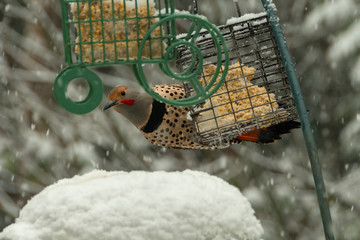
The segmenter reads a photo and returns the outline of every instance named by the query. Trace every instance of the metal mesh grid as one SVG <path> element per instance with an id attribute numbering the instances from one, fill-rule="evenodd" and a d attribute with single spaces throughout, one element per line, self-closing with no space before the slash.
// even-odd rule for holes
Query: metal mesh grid
<path id="1" fill-rule="evenodd" d="M 229 140 L 238 135 L 258 129 L 267 127 L 282 122 L 297 119 L 297 112 L 283 63 L 269 24 L 266 13 L 260 13 L 253 18 L 219 27 L 229 49 L 230 61 L 229 71 L 221 88 L 208 100 L 204 103 L 191 108 L 191 116 L 195 124 L 199 139 L 202 143 L 210 145 L 224 145 L 229 144 Z M 202 84 L 206 84 L 207 79 L 212 76 L 212 69 L 216 62 L 213 41 L 206 32 L 202 32 L 195 43 L 203 54 L 205 64 L 199 77 Z M 179 49 L 177 64 L 180 69 L 185 69 L 190 65 L 191 53 L 187 48 Z M 185 84 L 187 96 L 193 95 L 193 89 Z"/>
<path id="2" fill-rule="evenodd" d="M 161 19 L 173 13 L 174 7 L 173 0 L 138 0 L 134 1 L 124 0 L 62 0 L 63 16 L 63 20 L 67 19 L 64 25 L 64 33 L 66 58 L 69 65 L 103 65 L 121 63 L 132 63 L 136 62 L 141 41 L 148 30 Z M 146 59 L 161 59 L 166 48 L 170 44 L 170 40 L 174 38 L 175 32 L 170 22 L 163 27 L 157 27 L 151 33 L 150 38 L 146 41 L 141 56 Z"/>

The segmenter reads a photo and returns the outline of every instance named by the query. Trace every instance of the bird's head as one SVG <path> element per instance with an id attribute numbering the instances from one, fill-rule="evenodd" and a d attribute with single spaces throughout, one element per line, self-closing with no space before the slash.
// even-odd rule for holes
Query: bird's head
<path id="1" fill-rule="evenodd" d="M 110 108 L 121 105 L 133 106 L 137 100 L 140 93 L 126 86 L 118 86 L 111 90 L 111 91 L 108 96 L 109 103 L 105 105 L 103 109 L 104 111 Z"/>
<path id="2" fill-rule="evenodd" d="M 151 110 L 150 107 L 154 99 L 144 92 L 139 92 L 129 87 L 125 86 L 118 86 L 111 90 L 108 96 L 109 103 L 106 104 L 103 108 L 104 111 L 110 108 L 112 108 L 126 117 L 136 126 L 139 127 L 146 121 L 148 115 Z"/>

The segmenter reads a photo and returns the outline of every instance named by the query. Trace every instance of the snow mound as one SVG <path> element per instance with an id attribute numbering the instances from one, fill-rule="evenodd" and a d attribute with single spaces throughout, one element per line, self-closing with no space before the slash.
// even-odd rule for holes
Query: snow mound
<path id="1" fill-rule="evenodd" d="M 171 239 L 192 240 L 209 240 L 244 239 L 249 240 L 260 239 L 263 231 L 259 221 L 254 217 L 254 212 L 246 198 L 234 187 L 219 178 L 204 173 L 187 170 L 183 172 L 142 172 L 138 171 L 130 172 L 110 172 L 95 170 L 85 175 L 62 180 L 46 188 L 28 202 L 21 212 L 15 223 L 7 227 L 0 235 L 0 239 L 21 240 L 96 240 L 100 239 L 107 240 L 132 240 L 167 240 Z"/>

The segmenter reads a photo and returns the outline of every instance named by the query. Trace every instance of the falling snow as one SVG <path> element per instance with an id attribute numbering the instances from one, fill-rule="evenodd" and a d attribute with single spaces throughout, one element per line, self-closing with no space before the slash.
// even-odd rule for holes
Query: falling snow
<path id="1" fill-rule="evenodd" d="M 13 222 L 26 203 L 43 189 L 61 179 L 88 172 L 96 168 L 108 170 L 125 171 L 139 170 L 148 171 L 170 171 L 190 169 L 206 172 L 219 177 L 239 188 L 251 204 L 264 229 L 263 239 L 324 239 L 310 167 L 301 130 L 297 130 L 271 145 L 241 144 L 223 150 L 201 151 L 162 150 L 149 144 L 135 128 L 116 112 L 102 112 L 101 108 L 106 102 L 105 97 L 99 108 L 87 115 L 76 115 L 68 113 L 57 104 L 53 98 L 52 87 L 56 75 L 66 67 L 61 26 L 61 8 L 58 0 L 39 1 L 25 0 L 0 0 L 0 7 L 0 194 L 0 231 Z M 294 1 L 275 1 L 279 16 L 300 80 L 301 87 L 319 150 L 325 181 L 330 197 L 330 203 L 337 239 L 356 240 L 360 239 L 359 193 L 355 190 L 360 188 L 359 170 L 360 150 L 360 13 L 358 0 L 342 0 L 326 1 L 298 0 Z M 116 85 L 129 85 L 135 88 L 139 87 L 130 66 L 116 66 L 92 68 L 102 79 L 105 95 Z M 199 1 L 199 13 L 216 25 L 226 24 L 227 20 L 238 16 L 233 1 L 203 0 Z M 163 83 L 164 75 L 157 66 L 145 64 L 143 68 L 150 83 Z M 255 14 L 263 12 L 261 1 L 239 0 L 242 13 Z M 80 81 L 69 89 L 69 94 L 74 94 L 75 100 L 80 100 L 85 97 L 87 90 Z M 175 1 L 180 11 L 192 11 L 192 1 Z"/>

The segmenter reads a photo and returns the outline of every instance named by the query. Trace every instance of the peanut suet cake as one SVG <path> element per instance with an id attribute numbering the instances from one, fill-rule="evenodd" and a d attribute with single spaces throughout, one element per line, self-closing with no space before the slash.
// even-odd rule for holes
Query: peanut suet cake
<path id="1" fill-rule="evenodd" d="M 229 66 L 229 70 L 224 82 L 219 89 L 210 99 L 206 101 L 203 107 L 199 109 L 198 126 L 200 131 L 206 131 L 238 122 L 246 122 L 246 120 L 255 120 L 253 119 L 264 116 L 267 114 L 276 112 L 280 109 L 276 101 L 275 94 L 267 91 L 265 87 L 261 87 L 250 82 L 253 78 L 256 71 L 255 68 L 247 67 L 237 63 Z M 208 83 L 215 71 L 216 66 L 212 64 L 205 64 L 203 68 L 203 74 L 200 81 L 204 84 Z M 280 117 L 286 117 L 286 111 L 281 111 Z M 216 81 L 217 83 L 222 76 L 221 72 Z M 267 121 L 266 124 L 271 125 L 273 121 Z M 261 127 L 268 127 L 264 125 Z"/>
<path id="2" fill-rule="evenodd" d="M 71 4 L 71 10 L 75 27 L 77 32 L 75 51 L 81 57 L 84 62 L 100 62 L 105 61 L 128 60 L 136 59 L 138 55 L 139 44 L 150 27 L 160 20 L 158 19 L 159 12 L 155 7 L 154 0 L 139 0 L 135 1 L 123 0 L 97 0 L 88 2 L 77 2 Z M 166 48 L 166 44 L 161 40 L 162 30 L 160 26 L 151 32 L 151 40 L 147 40 L 141 56 L 147 58 L 160 58 Z"/>

